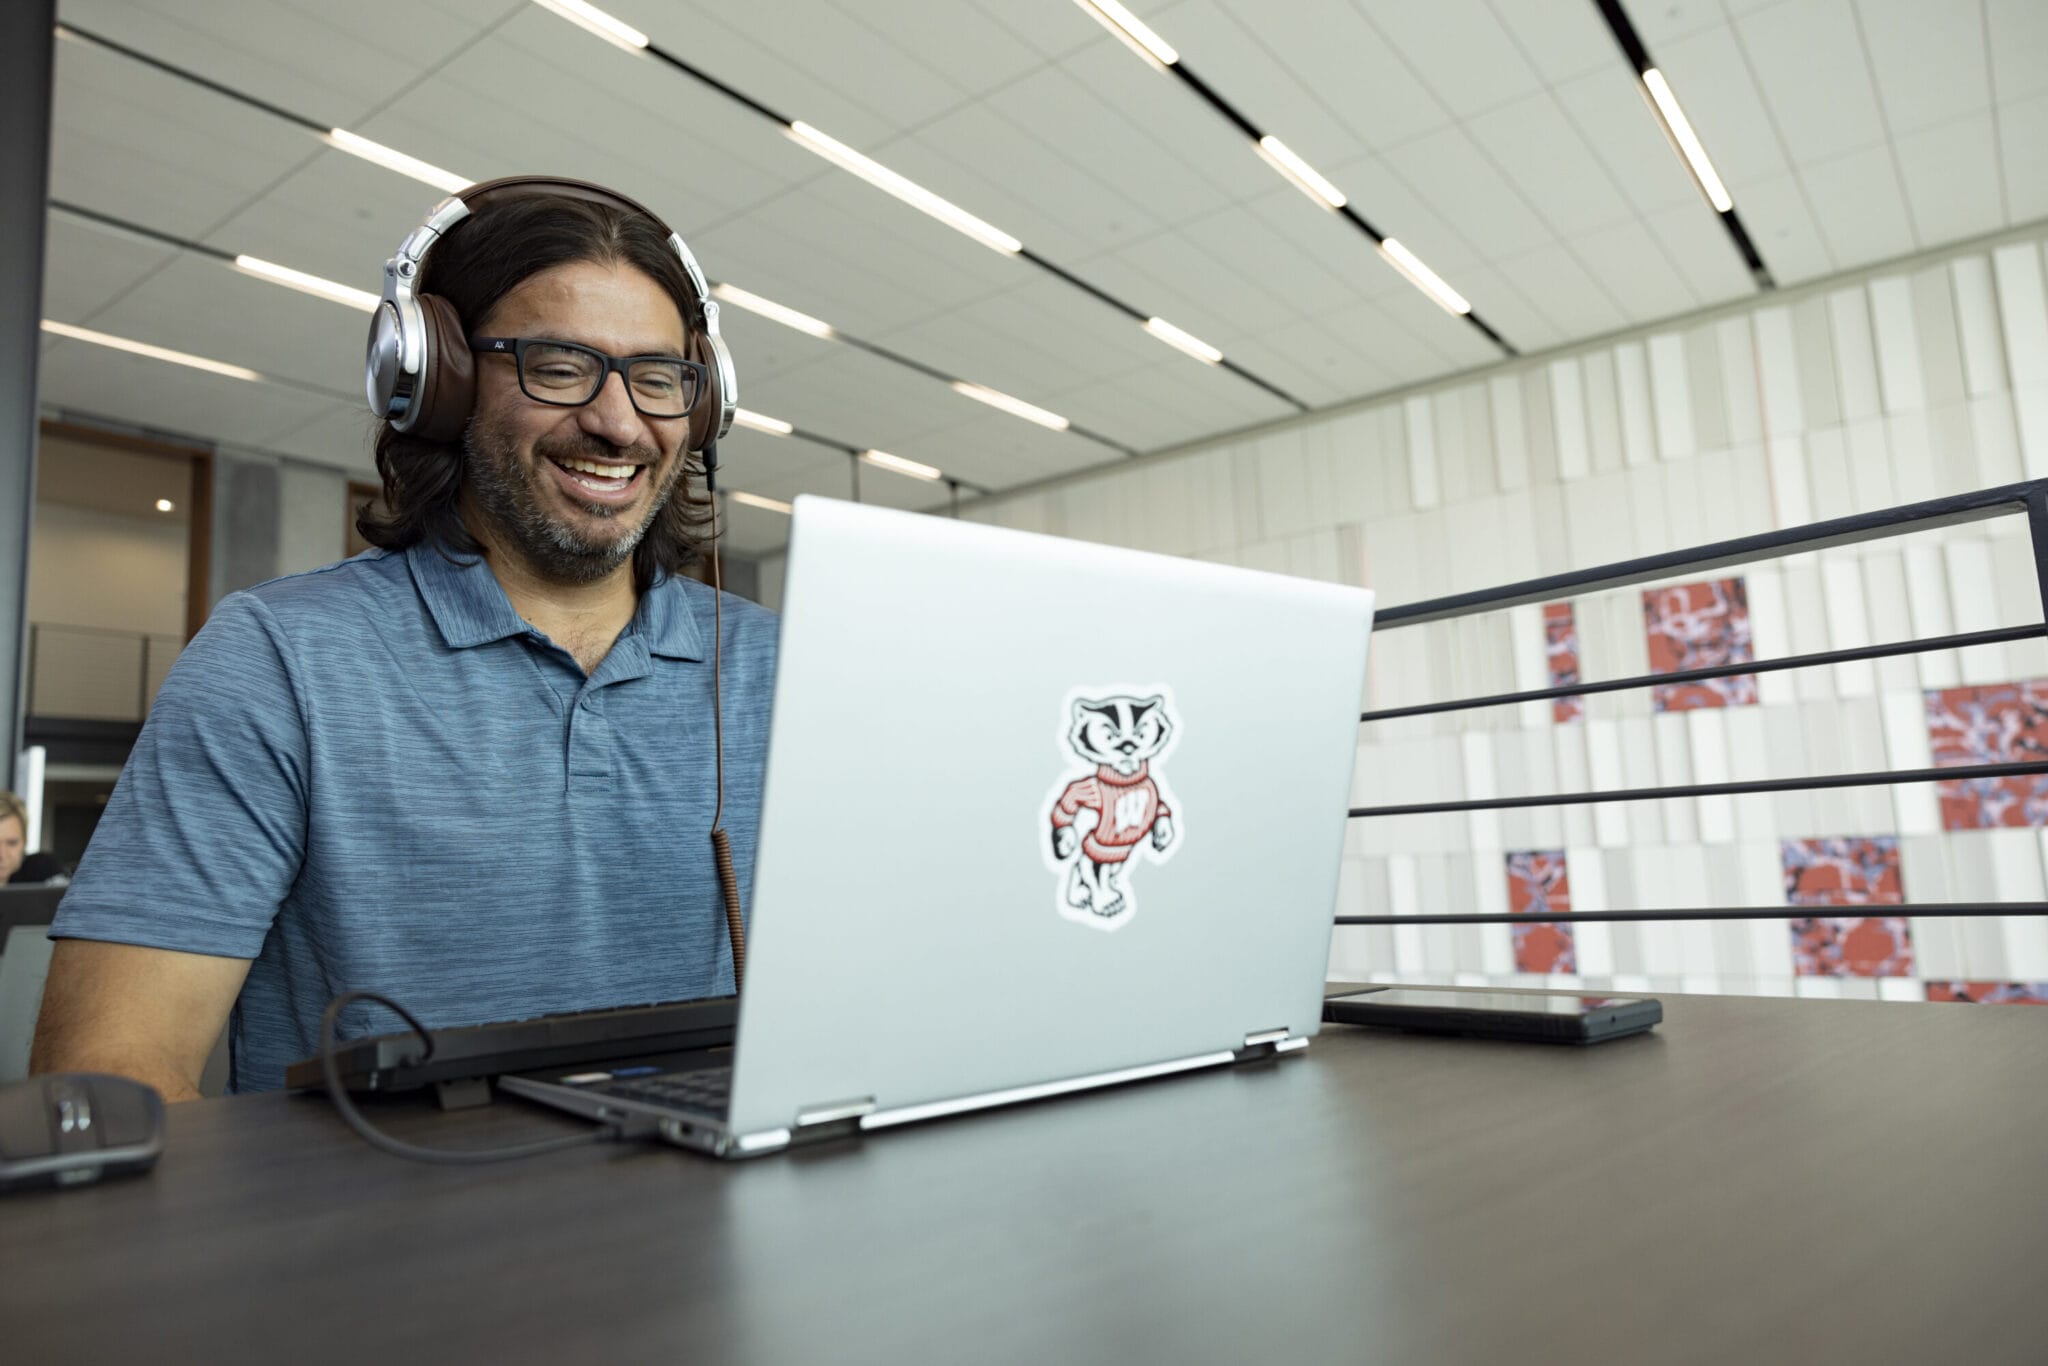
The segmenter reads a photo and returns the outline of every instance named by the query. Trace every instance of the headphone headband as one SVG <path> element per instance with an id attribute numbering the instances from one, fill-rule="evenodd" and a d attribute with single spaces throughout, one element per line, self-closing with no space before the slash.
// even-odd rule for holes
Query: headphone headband
<path id="1" fill-rule="evenodd" d="M 660 217 L 635 200 L 594 183 L 561 177 L 511 176 L 471 185 L 439 202 L 386 263 L 382 299 L 372 319 L 366 355 L 366 391 L 372 411 L 399 430 L 445 441 L 460 435 L 473 403 L 473 372 L 461 321 L 443 298 L 418 294 L 417 285 L 427 255 L 448 231 L 467 218 L 498 203 L 524 198 L 566 198 L 599 204 L 646 218 L 664 233 L 691 286 L 683 323 L 695 336 L 686 343 L 691 354 L 710 366 L 714 390 L 691 417 L 689 449 L 699 453 L 729 431 L 737 405 L 737 379 L 705 276 L 688 246 Z"/>

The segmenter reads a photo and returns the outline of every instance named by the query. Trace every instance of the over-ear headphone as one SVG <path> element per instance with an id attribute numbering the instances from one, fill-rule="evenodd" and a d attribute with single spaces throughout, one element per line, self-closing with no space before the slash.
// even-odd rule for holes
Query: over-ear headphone
<path id="1" fill-rule="evenodd" d="M 451 441 L 460 437 L 474 404 L 474 366 L 464 322 L 445 298 L 416 291 L 427 252 L 457 223 L 493 204 L 526 197 L 573 198 L 605 205 L 647 218 L 661 229 L 682 264 L 692 292 L 685 310 L 686 355 L 707 368 L 711 385 L 689 417 L 688 451 L 701 455 L 730 429 L 737 406 L 737 383 L 732 359 L 718 327 L 718 304 L 710 298 L 707 281 L 689 248 L 658 216 L 630 198 L 591 183 L 562 178 L 519 175 L 469 186 L 437 204 L 425 222 L 406 237 L 385 267 L 382 298 L 370 326 L 366 359 L 366 390 L 371 410 L 398 430 L 430 440 Z"/>

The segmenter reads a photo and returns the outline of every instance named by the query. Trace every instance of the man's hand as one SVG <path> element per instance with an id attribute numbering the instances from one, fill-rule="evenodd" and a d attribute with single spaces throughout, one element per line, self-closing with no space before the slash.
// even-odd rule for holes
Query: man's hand
<path id="1" fill-rule="evenodd" d="M 1053 826 L 1052 831 L 1052 845 L 1053 855 L 1056 860 L 1064 860 L 1072 855 L 1078 843 L 1078 835 L 1072 826 Z"/>
<path id="2" fill-rule="evenodd" d="M 155 1087 L 168 1100 L 197 1099 L 203 1071 L 249 969 L 251 961 L 89 940 L 63 939 L 55 944 L 29 1066 L 32 1074 L 66 1071 L 106 1072 L 131 1077 Z"/>
<path id="3" fill-rule="evenodd" d="M 1151 832 L 1152 843 L 1156 851 L 1164 851 L 1174 838 L 1174 830 L 1170 816 L 1162 813 L 1156 819 Z"/>

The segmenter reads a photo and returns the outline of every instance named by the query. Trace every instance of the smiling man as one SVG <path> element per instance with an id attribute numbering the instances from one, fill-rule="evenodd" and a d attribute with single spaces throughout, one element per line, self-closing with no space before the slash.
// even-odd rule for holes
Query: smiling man
<path id="1" fill-rule="evenodd" d="M 377 550 L 224 598 L 169 675 L 51 931 L 57 943 L 35 1046 L 34 1070 L 110 1070 L 190 1098 L 225 1023 L 237 1091 L 279 1087 L 288 1062 L 313 1054 L 325 1002 L 348 988 L 380 990 L 435 1027 L 731 992 L 730 948 L 708 836 L 714 817 L 713 591 L 683 575 L 713 527 L 691 431 L 716 435 L 719 389 L 693 325 L 701 300 L 665 225 L 621 202 L 528 191 L 486 194 L 432 246 L 418 277 L 438 320 L 440 384 L 473 383 L 473 402 L 450 421 L 380 426 L 376 447 L 387 509 L 357 523 Z M 745 900 L 753 861 L 775 644 L 774 617 L 729 597 L 722 601 L 726 818 Z M 343 1038 L 401 1027 L 364 1006 L 343 1014 Z"/>

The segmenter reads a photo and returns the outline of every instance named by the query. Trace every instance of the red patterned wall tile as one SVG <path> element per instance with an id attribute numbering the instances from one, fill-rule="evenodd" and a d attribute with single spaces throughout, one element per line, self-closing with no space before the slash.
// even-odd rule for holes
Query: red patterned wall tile
<path id="1" fill-rule="evenodd" d="M 1557 687 L 1581 682 L 1580 647 L 1573 606 L 1569 603 L 1544 604 L 1543 613 L 1550 686 Z M 1570 696 L 1553 699 L 1553 721 L 1559 723 L 1580 720 L 1586 715 L 1584 697 Z"/>
<path id="2" fill-rule="evenodd" d="M 1781 855 L 1787 903 L 1794 905 L 1885 905 L 1905 902 L 1897 837 L 1782 840 Z M 1796 974 L 1823 976 L 1911 976 L 1914 959 L 1908 919 L 1901 917 L 1830 917 L 1798 919 L 1791 922 Z"/>
<path id="3" fill-rule="evenodd" d="M 1924 695 L 1929 740 L 1935 767 L 2048 759 L 2048 679 L 1927 691 Z M 1951 830 L 2005 826 L 2048 827 L 2048 774 L 2001 778 L 1958 779 L 1937 783 L 1944 828 Z"/>
<path id="4" fill-rule="evenodd" d="M 1565 850 L 1515 851 L 1505 857 L 1510 912 L 1516 914 L 1562 914 L 1572 910 Z M 1574 973 L 1577 969 L 1572 929 L 1553 923 L 1511 926 L 1516 971 L 1527 973 Z"/>
<path id="5" fill-rule="evenodd" d="M 1753 661 L 1755 657 L 1744 582 L 1740 577 L 1644 590 L 1642 598 L 1650 671 L 1658 674 Z M 1754 704 L 1757 700 L 1756 676 L 1743 674 L 1695 682 L 1660 685 L 1653 690 L 1653 703 L 1660 712 Z"/>
<path id="6" fill-rule="evenodd" d="M 2048 982 L 2024 983 L 2006 983 L 1983 981 L 1928 981 L 1926 985 L 1926 999 L 1931 1002 L 1952 1002 L 1994 1004 L 2048 1005 Z"/>

